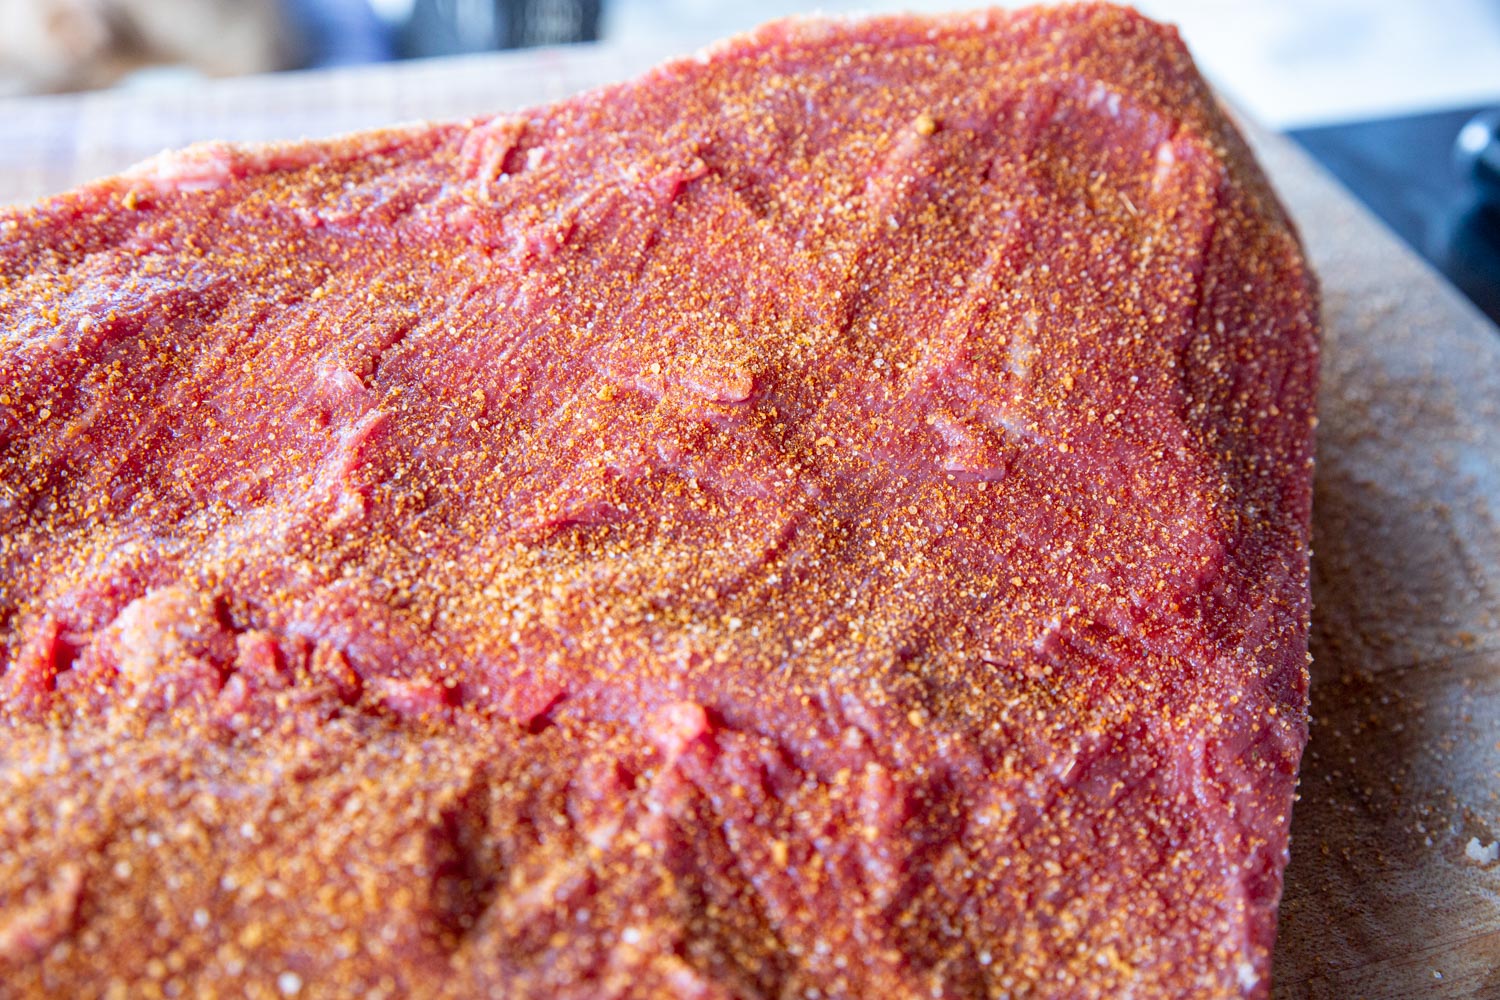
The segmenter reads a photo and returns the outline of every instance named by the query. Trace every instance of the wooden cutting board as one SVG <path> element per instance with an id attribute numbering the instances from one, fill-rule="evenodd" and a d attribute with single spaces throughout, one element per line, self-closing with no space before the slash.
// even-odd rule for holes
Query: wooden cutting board
<path id="1" fill-rule="evenodd" d="M 1285 140 L 1256 135 L 1261 157 L 1301 229 L 1323 286 L 1325 334 L 1314 513 L 1313 728 L 1295 809 L 1276 964 L 1277 997 L 1343 1000 L 1425 997 L 1500 997 L 1500 863 L 1478 864 L 1466 851 L 1472 837 L 1483 846 L 1500 839 L 1500 332 Z"/>
<path id="2" fill-rule="evenodd" d="M 1302 232 L 1323 282 L 1326 330 L 1315 518 L 1313 739 L 1304 763 L 1276 964 L 1277 998 L 1500 997 L 1500 864 L 1479 865 L 1465 853 L 1471 837 L 1485 845 L 1500 838 L 1500 333 L 1284 140 L 1257 132 L 1253 139 Z M 458 117 L 537 103 L 638 71 L 663 53 L 585 47 L 209 84 L 165 95 L 113 94 L 0 103 L 0 203 L 34 197 L 122 167 L 167 146 L 210 138 L 256 140 L 326 134 L 401 120 Z"/>

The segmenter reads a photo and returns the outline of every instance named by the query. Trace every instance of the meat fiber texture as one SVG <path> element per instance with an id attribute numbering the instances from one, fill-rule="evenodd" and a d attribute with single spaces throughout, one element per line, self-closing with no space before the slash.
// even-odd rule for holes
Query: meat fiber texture
<path id="1" fill-rule="evenodd" d="M 1306 735 L 1309 512 L 1318 327 L 1316 289 L 1289 221 L 1173 32 L 1124 9 L 1096 5 L 944 17 L 782 21 L 619 85 L 519 114 L 268 147 L 193 147 L 0 218 L 0 995 L 675 997 L 1265 997 L 1297 765 Z"/>

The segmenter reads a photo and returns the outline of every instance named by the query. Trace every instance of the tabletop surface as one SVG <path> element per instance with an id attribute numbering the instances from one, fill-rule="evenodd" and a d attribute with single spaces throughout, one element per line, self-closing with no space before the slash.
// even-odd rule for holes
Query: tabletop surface
<path id="1" fill-rule="evenodd" d="M 1304 764 L 1277 956 L 1278 998 L 1500 997 L 1500 864 L 1475 862 L 1466 847 L 1500 839 L 1500 353 L 1498 331 L 1287 141 L 1252 129 L 1254 142 L 1303 235 L 1322 282 L 1325 300 L 1325 350 L 1315 507 L 1313 736 Z M 0 102 L 0 203 L 25 199 L 121 168 L 162 148 L 200 139 L 258 140 L 326 134 L 405 120 L 456 118 L 533 104 L 629 75 L 664 52 L 583 47 L 207 84 L 168 96 L 118 93 Z"/>

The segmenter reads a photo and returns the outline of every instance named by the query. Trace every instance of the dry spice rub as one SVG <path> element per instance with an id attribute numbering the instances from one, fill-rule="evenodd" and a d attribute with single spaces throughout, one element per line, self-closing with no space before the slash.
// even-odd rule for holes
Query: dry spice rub
<path id="1" fill-rule="evenodd" d="M 1317 323 L 1316 290 L 1286 217 L 1173 33 L 1123 9 L 1084 6 L 939 18 L 783 21 L 632 81 L 519 115 L 272 147 L 201 146 L 0 217 L 0 994 L 137 996 L 890 997 L 1265 996 L 1297 762 L 1306 736 L 1307 567 Z"/>

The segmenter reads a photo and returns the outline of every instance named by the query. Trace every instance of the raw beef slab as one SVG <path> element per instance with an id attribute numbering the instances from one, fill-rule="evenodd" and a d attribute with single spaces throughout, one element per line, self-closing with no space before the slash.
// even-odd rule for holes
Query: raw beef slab
<path id="1" fill-rule="evenodd" d="M 556 997 L 1264 997 L 1297 764 L 1306 734 L 1308 542 L 1318 303 L 1295 233 L 1174 33 L 1123 9 L 1093 5 L 948 17 L 782 21 L 626 83 L 523 114 L 269 147 L 197 146 L 0 218 L 0 995 Z"/>

